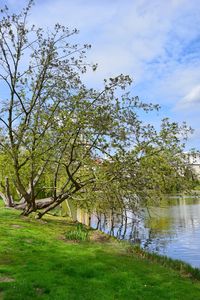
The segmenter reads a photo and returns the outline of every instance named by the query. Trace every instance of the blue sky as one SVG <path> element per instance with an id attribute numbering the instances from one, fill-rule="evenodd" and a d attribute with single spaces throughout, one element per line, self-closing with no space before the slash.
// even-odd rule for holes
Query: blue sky
<path id="1" fill-rule="evenodd" d="M 160 104 L 162 109 L 157 118 L 153 117 L 148 119 L 157 124 L 160 117 L 168 116 L 177 122 L 185 121 L 195 129 L 195 133 L 190 139 L 187 147 L 195 147 L 199 150 L 200 130 L 200 6 L 200 0 L 126 0 L 72 0 L 36 0 L 31 17 L 31 21 L 39 26 L 50 27 L 57 22 L 70 27 L 80 28 L 80 33 L 77 37 L 78 42 L 92 44 L 92 48 L 88 54 L 88 61 L 99 64 L 98 70 L 93 74 L 89 72 L 84 79 L 92 85 L 98 87 L 104 78 L 114 76 L 121 73 L 128 74 L 134 79 L 131 90 L 134 95 L 138 95 L 142 100 Z M 23 7 L 26 1 L 22 0 L 0 0 L 1 5 L 6 4 L 15 11 Z"/>

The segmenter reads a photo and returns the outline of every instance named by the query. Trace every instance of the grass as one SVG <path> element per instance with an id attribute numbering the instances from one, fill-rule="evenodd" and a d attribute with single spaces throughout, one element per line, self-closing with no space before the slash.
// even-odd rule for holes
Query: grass
<path id="1" fill-rule="evenodd" d="M 141 257 L 141 258 L 145 258 L 151 260 L 152 262 L 156 262 L 171 269 L 179 271 L 183 276 L 186 276 L 195 279 L 200 280 L 200 269 L 192 267 L 191 265 L 180 260 L 174 259 L 168 258 L 170 257 L 160 255 L 155 253 L 150 253 L 140 248 L 141 247 L 137 245 L 135 246 L 131 246 L 128 251 L 131 253 L 133 253 Z"/>
<path id="2" fill-rule="evenodd" d="M 121 243 L 112 239 L 98 238 L 99 234 L 95 231 L 87 231 L 89 240 L 80 241 L 76 242 L 67 238 L 67 233 L 77 231 L 77 224 L 69 223 L 62 218 L 50 217 L 40 220 L 36 220 L 19 216 L 19 212 L 9 209 L 0 208 L 0 300 L 38 300 L 77 300 L 138 299 L 144 300 L 183 299 L 200 299 L 200 282 L 180 275 L 180 271 L 174 270 L 173 266 L 163 265 L 159 262 L 134 251 L 130 251 L 130 247 L 125 243 Z"/>

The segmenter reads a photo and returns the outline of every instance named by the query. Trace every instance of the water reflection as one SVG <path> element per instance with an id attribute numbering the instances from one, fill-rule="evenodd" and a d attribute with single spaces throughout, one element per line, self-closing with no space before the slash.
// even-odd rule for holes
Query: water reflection
<path id="1" fill-rule="evenodd" d="M 97 228 L 111 235 L 124 240 L 129 240 L 133 243 L 139 243 L 144 248 L 149 251 L 153 251 L 176 259 L 180 259 L 185 261 L 196 267 L 200 267 L 200 198 L 174 198 L 170 197 L 160 208 L 156 207 L 152 207 L 149 211 L 150 215 L 145 210 L 142 217 L 138 217 L 130 211 L 121 213 L 110 211 L 107 214 L 97 213 L 90 215 L 90 224 L 93 228 Z"/>

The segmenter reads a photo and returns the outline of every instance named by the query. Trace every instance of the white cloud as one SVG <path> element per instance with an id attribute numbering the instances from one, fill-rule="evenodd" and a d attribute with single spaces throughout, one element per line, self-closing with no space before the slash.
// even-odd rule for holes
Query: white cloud
<path id="1" fill-rule="evenodd" d="M 135 78 L 137 83 L 141 83 L 148 80 L 157 81 L 160 85 L 166 78 L 167 72 L 173 74 L 178 66 L 176 59 L 185 43 L 196 37 L 200 29 L 200 19 L 198 16 L 199 11 L 197 0 L 192 1 L 182 0 L 171 0 L 167 1 L 153 0 L 152 1 L 142 0 L 107 1 L 77 0 L 72 1 L 68 0 L 35 0 L 36 4 L 33 10 L 31 18 L 34 23 L 44 27 L 51 27 L 54 23 L 58 22 L 71 27 L 76 27 L 81 30 L 80 35 L 76 38 L 78 42 L 87 42 L 92 43 L 93 47 L 88 57 L 90 61 L 99 63 L 99 68 L 95 75 L 88 74 L 87 79 L 92 81 L 99 80 L 112 75 L 117 75 L 122 72 L 128 73 Z M 14 5 L 17 0 L 3 0 L 3 2 Z M 18 0 L 20 7 L 25 0 Z"/>
<path id="2" fill-rule="evenodd" d="M 112 65 L 113 71 L 118 70 L 124 58 L 129 58 L 129 66 L 126 66 L 126 70 L 133 73 L 138 77 L 137 68 L 134 73 L 135 61 L 139 62 L 141 71 L 145 68 L 145 63 L 157 58 L 165 55 L 167 45 L 170 32 L 176 30 L 173 25 L 184 14 L 187 1 L 183 0 L 162 2 L 158 1 L 122 1 L 103 1 L 99 2 L 95 1 L 87 1 L 75 0 L 74 2 L 61 0 L 57 1 L 47 0 L 49 1 L 36 1 L 36 5 L 32 17 L 33 21 L 43 26 L 49 26 L 58 21 L 67 25 L 79 27 L 81 31 L 80 38 L 89 41 L 95 45 L 92 57 L 96 57 L 97 62 L 100 55 L 102 61 L 106 67 L 108 58 L 118 53 L 117 58 Z M 180 26 L 178 35 L 182 35 L 183 28 Z M 115 47 L 116 51 L 112 52 Z M 103 67 L 100 71 L 103 72 Z"/>
<path id="3" fill-rule="evenodd" d="M 191 91 L 187 94 L 185 96 L 179 103 L 178 101 L 177 108 L 180 109 L 191 109 L 195 110 L 200 108 L 200 84 L 198 85 L 193 87 Z"/>
<path id="4" fill-rule="evenodd" d="M 35 0 L 36 4 L 31 15 L 31 22 L 43 27 L 50 27 L 57 22 L 72 28 L 76 27 L 81 30 L 76 42 L 92 44 L 92 49 L 88 54 L 88 61 L 100 63 L 98 69 L 95 73 L 89 72 L 83 79 L 97 87 L 104 78 L 124 73 L 129 74 L 135 79 L 136 89 L 141 92 L 142 96 L 150 101 L 158 101 L 163 105 L 167 107 L 166 114 L 176 114 L 177 119 L 185 118 L 184 107 L 195 112 L 200 108 L 199 104 L 200 62 L 199 50 L 200 46 L 199 34 L 200 30 L 200 9 L 199 0 L 170 0 L 166 1 L 154 0 L 150 1 L 146 0 L 104 0 L 100 1 L 88 0 Z M 14 10 L 19 9 L 26 0 L 1 0 L 1 2 L 12 6 Z M 187 115 L 187 121 L 192 123 L 194 128 L 199 128 L 199 122 L 191 116 Z"/>

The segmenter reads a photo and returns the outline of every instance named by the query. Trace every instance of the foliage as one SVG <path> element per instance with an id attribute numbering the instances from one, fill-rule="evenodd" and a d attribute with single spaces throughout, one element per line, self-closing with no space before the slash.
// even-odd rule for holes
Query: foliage
<path id="1" fill-rule="evenodd" d="M 81 80 L 81 74 L 86 72 L 88 67 L 96 70 L 96 65 L 89 65 L 85 59 L 86 52 L 91 45 L 70 44 L 70 38 L 78 33 L 78 29 L 70 30 L 66 27 L 56 24 L 54 29 L 46 32 L 42 29 L 29 25 L 28 18 L 34 1 L 30 0 L 26 8 L 19 14 L 10 14 L 8 8 L 2 9 L 2 18 L 0 22 L 0 82 L 1 88 L 8 96 L 1 100 L 0 119 L 0 147 L 1 155 L 5 156 L 9 163 L 2 176 L 7 175 L 6 185 L 1 177 L 3 198 L 6 204 L 18 208 L 23 208 L 25 216 L 37 210 L 39 218 L 66 200 L 84 199 L 84 205 L 88 207 L 95 204 L 96 200 L 103 198 L 114 205 L 124 206 L 124 198 L 131 208 L 137 209 L 142 201 L 156 195 L 157 187 L 160 183 L 158 179 L 157 170 L 148 171 L 148 179 L 146 172 L 146 154 L 154 160 L 159 152 L 165 150 L 174 154 L 173 160 L 183 151 L 185 139 L 190 130 L 185 124 L 179 125 L 166 119 L 162 121 L 160 130 L 156 130 L 152 125 L 146 124 L 141 120 L 140 116 L 153 110 L 158 110 L 159 106 L 142 102 L 139 98 L 133 96 L 127 92 L 127 88 L 132 82 L 130 77 L 122 74 L 116 77 L 105 80 L 103 89 L 99 91 L 85 86 Z M 169 170 L 165 169 L 160 172 L 164 174 Z M 87 194 L 92 197 L 88 202 Z M 48 197 L 45 201 L 42 197 Z"/>

